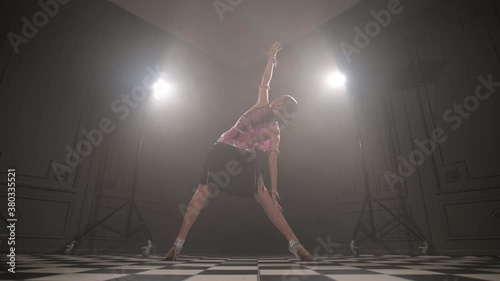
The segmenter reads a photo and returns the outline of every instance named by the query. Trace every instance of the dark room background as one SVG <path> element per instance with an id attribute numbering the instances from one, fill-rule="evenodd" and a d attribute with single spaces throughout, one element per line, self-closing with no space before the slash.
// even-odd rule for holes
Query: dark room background
<path id="1" fill-rule="evenodd" d="M 356 26 L 363 26 L 373 18 L 369 11 L 385 8 L 387 1 L 365 0 L 299 39 L 286 45 L 280 56 L 271 87 L 271 95 L 290 94 L 297 98 L 301 108 L 295 122 L 283 131 L 279 162 L 279 188 L 286 217 L 303 243 L 312 250 L 324 240 L 340 243 L 337 253 L 346 253 L 366 194 L 363 178 L 362 156 L 358 146 L 358 120 L 364 145 L 371 193 L 421 234 L 437 254 L 479 254 L 498 255 L 500 247 L 500 177 L 499 88 L 490 83 L 491 95 L 480 102 L 478 108 L 464 117 L 454 113 L 454 123 L 443 117 L 457 105 L 467 102 L 484 80 L 500 81 L 500 4 L 494 0 L 466 1 L 437 0 L 413 1 L 401 0 L 404 10 L 359 53 L 346 60 L 340 43 L 353 41 Z M 234 68 L 107 1 L 72 1 L 60 7 L 60 12 L 27 43 L 14 50 L 7 36 L 10 32 L 21 33 L 23 16 L 33 14 L 40 8 L 35 0 L 1 2 L 0 95 L 1 128 L 0 151 L 1 186 L 6 187 L 6 169 L 14 167 L 17 172 L 17 252 L 57 252 L 89 225 L 105 216 L 129 197 L 136 167 L 138 171 L 137 202 L 161 254 L 166 251 L 175 238 L 182 219 L 182 210 L 197 186 L 204 158 L 215 140 L 255 103 L 265 59 L 243 70 Z M 254 200 L 221 193 L 211 200 L 190 233 L 183 251 L 223 254 L 286 254 L 286 242 Z M 123 120 L 112 110 L 112 103 L 143 83 L 144 76 L 160 69 L 175 83 L 175 94 L 170 100 L 157 102 L 150 98 L 141 103 Z M 385 238 L 387 247 L 366 241 L 360 247 L 371 253 L 418 253 L 419 242 L 382 209 L 375 206 L 374 218 L 379 232 L 390 231 Z M 81 132 L 99 128 L 102 118 L 109 118 L 116 127 L 72 172 L 56 171 L 51 166 L 66 161 L 68 147 L 75 149 L 86 136 Z M 397 173 L 399 163 L 418 148 L 415 140 L 431 139 L 435 128 L 441 128 L 448 137 L 410 174 L 392 188 L 386 181 L 387 170 Z M 77 246 L 77 253 L 98 252 L 120 240 L 114 231 L 98 227 Z M 333 67 L 345 71 L 355 104 L 345 93 L 333 93 L 322 85 L 322 75 Z M 106 222 L 106 226 L 119 231 L 138 222 L 126 210 Z M 116 251 L 138 253 L 145 242 L 140 232 Z M 135 162 L 142 129 L 143 139 L 141 159 Z M 6 190 L 1 188 L 2 206 L 6 206 Z M 5 222 L 0 220 L 0 233 L 6 233 Z M 6 244 L 1 242 L 0 251 L 6 251 Z M 245 6 L 236 11 L 245 14 Z"/>

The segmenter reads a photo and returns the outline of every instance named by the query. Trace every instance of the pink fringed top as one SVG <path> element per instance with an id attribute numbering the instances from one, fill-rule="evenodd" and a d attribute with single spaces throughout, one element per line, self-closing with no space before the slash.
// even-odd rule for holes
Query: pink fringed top
<path id="1" fill-rule="evenodd" d="M 279 132 L 279 125 L 275 118 L 274 114 L 271 107 L 266 105 L 266 106 L 257 107 L 243 114 L 238 120 L 233 127 L 223 134 L 220 137 L 217 142 L 227 144 L 242 149 L 253 152 L 255 148 L 265 152 L 271 151 L 270 142 L 270 137 L 273 132 Z M 277 151 L 277 147 L 273 149 Z"/>

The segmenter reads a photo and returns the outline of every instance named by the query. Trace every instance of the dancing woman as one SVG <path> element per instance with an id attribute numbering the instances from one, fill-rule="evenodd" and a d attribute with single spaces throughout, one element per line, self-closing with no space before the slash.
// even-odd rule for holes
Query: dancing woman
<path id="1" fill-rule="evenodd" d="M 178 236 L 166 256 L 166 260 L 175 260 L 180 253 L 187 235 L 209 197 L 220 190 L 235 195 L 249 197 L 253 196 L 262 207 L 270 220 L 281 232 L 288 241 L 288 249 L 301 261 L 313 260 L 312 256 L 301 244 L 282 214 L 283 209 L 278 202 L 277 160 L 279 152 L 278 148 L 280 140 L 280 129 L 290 122 L 297 109 L 297 101 L 287 94 L 277 98 L 270 102 L 268 93 L 273 70 L 277 63 L 276 56 L 281 49 L 281 43 L 275 42 L 268 53 L 268 61 L 259 90 L 257 103 L 241 116 L 233 127 L 221 135 L 210 151 L 206 159 L 198 187 L 190 202 L 183 220 Z"/>

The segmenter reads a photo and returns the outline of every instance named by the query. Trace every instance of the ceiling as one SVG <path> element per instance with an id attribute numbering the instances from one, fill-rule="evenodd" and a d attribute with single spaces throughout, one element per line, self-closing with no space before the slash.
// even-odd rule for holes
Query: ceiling
<path id="1" fill-rule="evenodd" d="M 244 70 L 265 58 L 265 52 L 274 41 L 281 41 L 286 45 L 298 39 L 353 6 L 362 0 L 197 0 L 108 0 L 120 7 L 209 54 L 223 61 L 237 70 Z"/>

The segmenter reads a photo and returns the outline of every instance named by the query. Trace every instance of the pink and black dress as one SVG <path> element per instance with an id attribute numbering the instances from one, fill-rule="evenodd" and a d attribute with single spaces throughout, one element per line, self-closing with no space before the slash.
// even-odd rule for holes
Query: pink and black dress
<path id="1" fill-rule="evenodd" d="M 249 197 L 256 193 L 259 186 L 259 182 L 269 186 L 270 181 L 269 176 L 268 157 L 268 153 L 273 150 L 277 150 L 277 148 L 271 148 L 270 137 L 273 132 L 280 132 L 279 124 L 270 106 L 266 105 L 252 109 L 241 116 L 233 127 L 225 133 L 217 140 L 207 156 L 199 183 L 208 184 L 211 190 L 215 189 L 239 196 Z"/>

